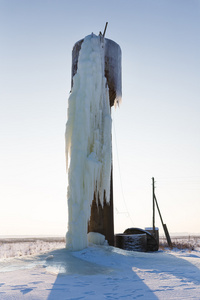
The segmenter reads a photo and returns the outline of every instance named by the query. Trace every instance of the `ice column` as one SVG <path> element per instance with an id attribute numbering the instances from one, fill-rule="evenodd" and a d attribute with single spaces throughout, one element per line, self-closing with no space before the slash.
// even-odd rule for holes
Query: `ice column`
<path id="1" fill-rule="evenodd" d="M 68 118 L 66 126 L 66 156 L 68 175 L 68 231 L 66 237 L 66 248 L 73 250 L 79 250 L 87 247 L 87 231 L 88 221 L 90 217 L 91 205 L 94 195 L 98 191 L 99 198 L 103 207 L 104 193 L 107 202 L 109 202 L 110 196 L 111 151 L 111 120 L 109 98 L 109 93 L 106 79 L 104 75 L 104 38 L 93 34 L 86 37 L 83 41 L 79 55 L 77 72 L 73 78 L 73 86 L 72 91 L 68 100 Z"/>

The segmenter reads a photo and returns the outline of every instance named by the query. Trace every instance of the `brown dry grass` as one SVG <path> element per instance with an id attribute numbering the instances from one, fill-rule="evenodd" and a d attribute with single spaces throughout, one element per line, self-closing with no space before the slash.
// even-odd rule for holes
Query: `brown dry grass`
<path id="1" fill-rule="evenodd" d="M 171 248 L 175 248 L 181 250 L 187 250 L 191 251 L 195 250 L 195 249 L 200 247 L 200 237 L 198 236 L 185 236 L 183 237 L 174 237 L 170 240 L 172 240 L 172 246 Z M 166 238 L 160 238 L 160 242 L 159 249 L 163 250 L 170 249 L 165 239 Z"/>
<path id="2" fill-rule="evenodd" d="M 159 248 L 159 249 L 163 250 L 177 248 L 175 249 L 184 250 L 191 250 L 189 251 L 195 250 L 195 246 L 190 244 L 190 243 L 173 242 L 172 243 L 172 247 L 169 247 L 167 243 L 167 242 L 165 243 L 160 243 Z"/>

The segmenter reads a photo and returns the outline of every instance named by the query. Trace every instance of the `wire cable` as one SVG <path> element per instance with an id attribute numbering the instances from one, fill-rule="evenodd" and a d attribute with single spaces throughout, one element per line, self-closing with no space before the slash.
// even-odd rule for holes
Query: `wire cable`
<path id="1" fill-rule="evenodd" d="M 133 226 L 134 226 L 134 223 L 132 219 L 128 210 L 127 204 L 125 198 L 123 190 L 122 180 L 121 173 L 120 165 L 119 160 L 118 150 L 117 143 L 116 133 L 115 129 L 114 120 L 113 121 L 114 137 L 116 149 L 117 162 L 118 164 L 119 176 L 121 189 L 122 197 L 124 204 L 125 208 L 127 212 L 122 212 L 125 213 L 126 213 L 129 218 L 130 219 Z M 116 210 L 118 213 L 120 212 L 116 209 Z"/>

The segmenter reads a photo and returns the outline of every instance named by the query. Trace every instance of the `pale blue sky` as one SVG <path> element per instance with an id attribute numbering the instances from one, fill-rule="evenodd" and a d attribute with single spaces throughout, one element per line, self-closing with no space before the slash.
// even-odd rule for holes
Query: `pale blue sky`
<path id="1" fill-rule="evenodd" d="M 104 29 L 105 23 L 109 22 L 106 37 L 115 41 L 121 46 L 122 54 L 123 101 L 120 108 L 112 111 L 115 130 L 113 134 L 115 227 L 117 233 L 131 226 L 142 227 L 151 226 L 151 177 L 155 176 L 157 197 L 164 220 L 171 232 L 200 232 L 200 135 L 200 125 L 199 117 L 200 109 L 200 0 L 183 0 L 153 1 L 149 0 L 101 1 L 60 1 L 0 0 L 0 36 L 1 40 L 0 55 L 0 76 L 1 80 L 0 95 L 1 102 L 0 117 L 1 138 L 0 159 L 0 195 L 1 199 L 0 222 L 0 235 L 13 234 L 65 234 L 67 226 L 67 205 L 66 194 L 67 186 L 65 170 L 64 135 L 67 112 L 67 102 L 71 81 L 71 51 L 75 42 L 92 32 L 97 34 Z M 120 171 L 118 166 L 117 151 L 119 159 Z M 157 226 L 161 227 L 157 217 Z"/>

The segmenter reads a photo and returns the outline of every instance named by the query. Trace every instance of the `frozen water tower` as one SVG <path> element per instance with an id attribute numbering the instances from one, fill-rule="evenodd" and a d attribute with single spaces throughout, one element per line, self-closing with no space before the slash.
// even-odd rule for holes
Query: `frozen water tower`
<path id="1" fill-rule="evenodd" d="M 110 108 L 114 105 L 119 104 L 122 95 L 121 72 L 121 50 L 119 45 L 115 42 L 111 40 L 106 38 L 102 35 L 100 35 L 103 40 L 104 53 L 105 69 L 105 78 L 106 76 L 109 92 Z M 113 187 L 112 168 L 110 171 L 110 200 L 108 204 L 104 198 L 104 205 L 102 206 L 99 200 L 95 194 L 91 207 L 91 214 L 90 219 L 88 225 L 88 232 L 97 232 L 103 234 L 110 245 L 114 245 L 114 230 L 113 207 Z M 78 65 L 79 54 L 84 38 L 75 44 L 72 51 L 72 79 L 71 84 L 73 87 L 73 78 L 77 71 Z"/>

